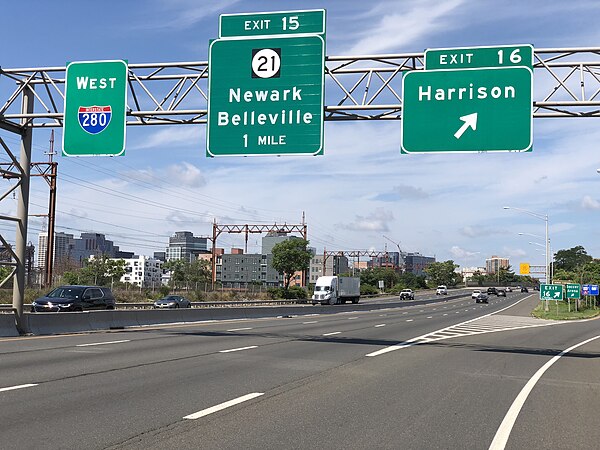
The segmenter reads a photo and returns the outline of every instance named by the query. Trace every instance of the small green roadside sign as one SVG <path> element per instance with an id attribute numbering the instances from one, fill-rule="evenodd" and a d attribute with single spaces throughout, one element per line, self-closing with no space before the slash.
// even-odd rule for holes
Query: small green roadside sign
<path id="1" fill-rule="evenodd" d="M 580 299 L 581 293 L 581 285 L 579 284 L 566 284 L 566 298 L 569 299 Z"/>
<path id="2" fill-rule="evenodd" d="M 125 150 L 127 67 L 126 61 L 120 60 L 108 61 L 74 62 L 67 65 L 66 72 L 63 141 L 63 155 L 70 156 L 113 156 L 122 155 Z"/>
<path id="3" fill-rule="evenodd" d="M 527 67 L 501 67 L 469 69 L 410 71 L 403 77 L 402 88 L 403 95 L 401 151 L 408 153 L 433 153 L 495 151 L 526 151 L 532 146 L 532 71 Z"/>
<path id="4" fill-rule="evenodd" d="M 425 50 L 425 70 L 448 69 L 477 68 L 508 67 L 523 66 L 532 68 L 533 64 L 533 46 L 529 44 L 523 45 L 512 45 L 490 46 L 463 48 L 429 49 Z"/>
<path id="5" fill-rule="evenodd" d="M 540 300 L 563 300 L 563 285 L 551 284 L 540 284 Z"/>

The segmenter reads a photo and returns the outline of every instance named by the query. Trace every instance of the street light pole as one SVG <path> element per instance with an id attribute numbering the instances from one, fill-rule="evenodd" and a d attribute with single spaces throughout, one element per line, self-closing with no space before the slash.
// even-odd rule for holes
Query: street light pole
<path id="1" fill-rule="evenodd" d="M 551 279 L 549 275 L 548 262 L 549 253 L 548 218 L 548 214 L 542 214 L 516 207 L 504 206 L 503 209 L 513 209 L 525 213 L 541 220 L 545 220 L 545 247 L 546 251 L 545 260 L 545 278 L 547 284 L 551 284 Z"/>

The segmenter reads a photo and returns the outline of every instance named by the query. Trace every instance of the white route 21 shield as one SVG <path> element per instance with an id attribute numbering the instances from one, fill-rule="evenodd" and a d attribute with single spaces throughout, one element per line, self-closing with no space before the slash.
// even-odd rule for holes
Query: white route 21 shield
<path id="1" fill-rule="evenodd" d="M 78 121 L 83 130 L 91 134 L 96 134 L 100 133 L 106 129 L 110 122 L 112 114 L 111 106 L 94 106 L 85 107 L 81 105 L 78 110 Z"/>

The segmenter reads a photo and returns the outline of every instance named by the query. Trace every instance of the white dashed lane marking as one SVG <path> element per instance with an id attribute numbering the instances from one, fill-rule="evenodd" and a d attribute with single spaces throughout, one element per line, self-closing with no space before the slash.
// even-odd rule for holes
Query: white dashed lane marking
<path id="1" fill-rule="evenodd" d="M 231 400 L 209 408 L 200 411 L 183 417 L 183 419 L 194 420 L 222 410 L 227 408 L 250 400 L 260 396 L 264 395 L 264 393 L 251 393 L 244 396 Z"/>
<path id="2" fill-rule="evenodd" d="M 18 385 L 9 387 L 1 388 L 0 387 L 0 392 L 4 392 L 9 391 L 21 389 L 31 387 L 37 386 L 39 384 L 25 384 L 21 385 Z"/>
<path id="3" fill-rule="evenodd" d="M 130 340 L 119 340 L 117 341 L 112 341 L 102 342 L 83 344 L 79 344 L 75 346 L 77 347 L 83 347 L 92 346 L 105 345 L 121 343 L 130 342 Z"/>
<path id="4" fill-rule="evenodd" d="M 249 346 L 245 347 L 231 349 L 218 351 L 220 352 L 218 353 L 227 353 L 241 351 L 249 349 L 253 349 L 259 347 L 257 346 Z"/>

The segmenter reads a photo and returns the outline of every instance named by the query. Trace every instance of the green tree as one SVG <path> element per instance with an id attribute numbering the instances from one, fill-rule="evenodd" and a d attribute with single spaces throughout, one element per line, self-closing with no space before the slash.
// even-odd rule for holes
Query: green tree
<path id="1" fill-rule="evenodd" d="M 398 284 L 403 288 L 419 289 L 426 288 L 426 284 L 425 277 L 420 275 L 417 275 L 411 272 L 406 272 L 399 275 L 398 280 Z"/>
<path id="2" fill-rule="evenodd" d="M 429 265 L 425 270 L 426 273 L 431 284 L 435 286 L 440 285 L 454 286 L 459 283 L 461 279 L 461 275 L 455 272 L 455 269 L 459 267 L 459 266 L 455 264 L 453 260 L 448 260 L 444 262 L 435 262 Z"/>
<path id="3" fill-rule="evenodd" d="M 372 286 L 378 289 L 380 280 L 384 281 L 385 288 L 391 288 L 395 286 L 399 281 L 399 276 L 394 269 L 387 267 L 374 267 L 361 271 L 360 275 L 361 285 L 363 284 Z"/>
<path id="4" fill-rule="evenodd" d="M 592 256 L 588 255 L 583 246 L 576 246 L 566 250 L 560 250 L 555 253 L 554 258 L 554 266 L 555 270 L 559 270 L 574 271 L 582 267 L 593 260 Z"/>
<path id="5" fill-rule="evenodd" d="M 121 277 L 125 274 L 125 268 L 126 262 L 122 259 L 111 259 L 105 254 L 98 257 L 89 258 L 84 261 L 84 267 L 63 273 L 63 281 L 68 284 L 86 284 L 103 286 L 107 286 L 115 281 L 119 281 Z"/>
<path id="6" fill-rule="evenodd" d="M 308 241 L 303 239 L 288 239 L 275 245 L 272 250 L 273 258 L 272 263 L 272 267 L 277 271 L 284 276 L 284 288 L 287 293 L 292 278 L 295 272 L 308 269 L 310 265 L 310 261 L 312 257 L 311 252 L 307 249 Z"/>
<path id="7" fill-rule="evenodd" d="M 191 262 L 183 260 L 171 260 L 166 262 L 163 267 L 171 272 L 169 284 L 176 289 L 186 286 L 187 287 L 191 284 L 195 284 L 201 282 L 205 283 L 210 281 L 211 273 L 209 267 L 209 262 L 205 260 L 195 260 Z"/>

